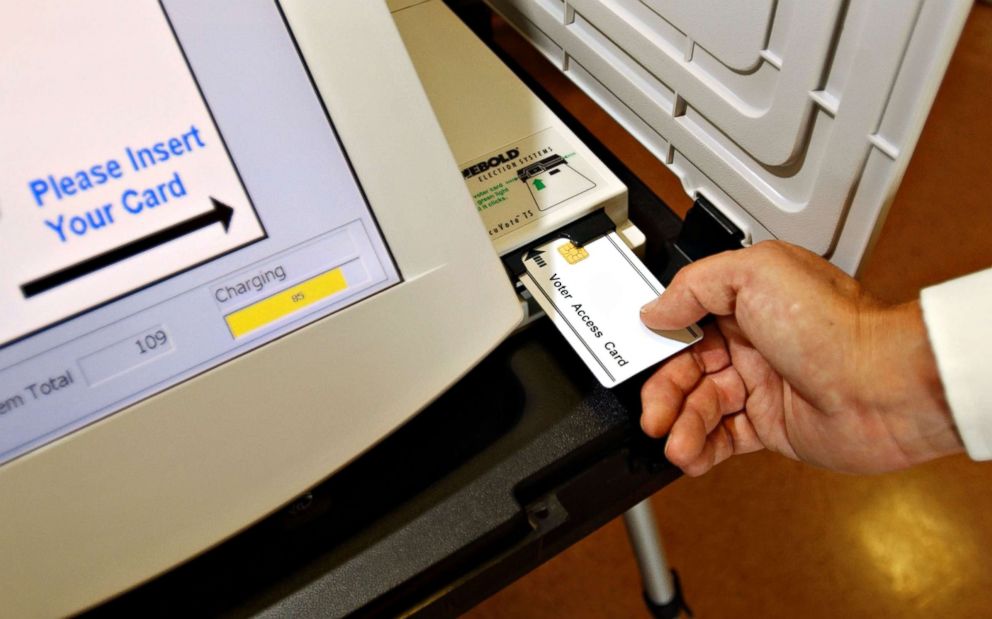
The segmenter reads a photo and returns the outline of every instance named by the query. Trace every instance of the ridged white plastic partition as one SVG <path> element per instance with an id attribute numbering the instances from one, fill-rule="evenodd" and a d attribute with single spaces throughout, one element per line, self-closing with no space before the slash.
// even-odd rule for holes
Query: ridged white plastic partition
<path id="1" fill-rule="evenodd" d="M 919 135 L 972 2 L 964 0 L 486 0 L 544 54 L 680 177 L 688 195 L 703 194 L 742 228 L 752 242 L 768 238 L 786 239 L 824 255 L 849 272 L 855 272 L 894 194 Z"/>

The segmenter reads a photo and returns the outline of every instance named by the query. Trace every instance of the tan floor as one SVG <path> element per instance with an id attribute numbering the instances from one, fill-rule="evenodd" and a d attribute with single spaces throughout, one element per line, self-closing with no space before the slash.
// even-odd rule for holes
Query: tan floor
<path id="1" fill-rule="evenodd" d="M 958 456 L 904 472 L 874 477 L 855 477 L 829 473 L 763 453 L 731 460 L 703 478 L 679 480 L 653 497 L 671 563 L 680 571 L 688 600 L 700 618 L 992 617 L 992 464 L 977 464 Z M 976 5 L 877 246 L 863 272 L 862 281 L 877 294 L 894 302 L 914 298 L 921 287 L 992 264 L 992 92 L 992 6 Z M 640 602 L 638 575 L 620 521 L 613 522 L 467 614 L 474 619 L 496 617 L 648 617 Z M 541 79 L 679 211 L 689 206 L 678 183 L 602 113 L 551 71 Z M 531 64 L 538 65 L 511 33 L 503 32 L 501 42 Z"/>

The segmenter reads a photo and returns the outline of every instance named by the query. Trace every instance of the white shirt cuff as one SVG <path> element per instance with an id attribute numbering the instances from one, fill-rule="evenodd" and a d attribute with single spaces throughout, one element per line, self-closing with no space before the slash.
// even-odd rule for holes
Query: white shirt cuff
<path id="1" fill-rule="evenodd" d="M 922 290 L 920 299 L 924 318 L 944 389 L 946 399 L 967 452 L 975 460 L 992 460 L 992 348 L 992 268 Z"/>

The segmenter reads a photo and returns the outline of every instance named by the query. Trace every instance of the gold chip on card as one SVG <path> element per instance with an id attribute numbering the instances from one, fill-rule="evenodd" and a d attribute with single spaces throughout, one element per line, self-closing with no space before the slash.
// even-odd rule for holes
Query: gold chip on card
<path id="1" fill-rule="evenodd" d="M 568 263 L 573 265 L 589 257 L 588 251 L 582 247 L 576 247 L 573 243 L 569 242 L 558 248 L 559 253 L 563 256 Z"/>

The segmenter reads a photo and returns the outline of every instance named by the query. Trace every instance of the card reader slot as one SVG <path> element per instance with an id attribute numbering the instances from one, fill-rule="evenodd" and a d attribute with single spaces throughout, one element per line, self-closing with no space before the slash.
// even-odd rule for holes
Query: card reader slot
<path id="1" fill-rule="evenodd" d="M 539 238 L 525 246 L 506 255 L 502 259 L 505 266 L 515 280 L 527 271 L 523 261 L 528 253 L 534 248 L 559 238 L 566 238 L 578 247 L 582 246 L 617 229 L 616 225 L 603 210 L 598 210 Z"/>

